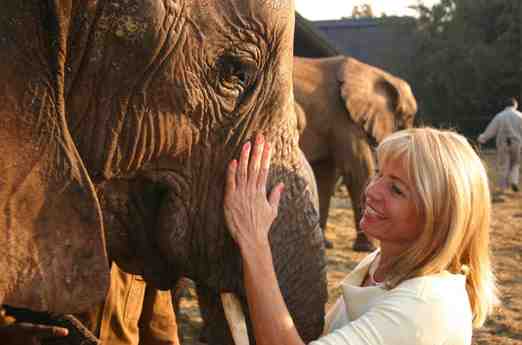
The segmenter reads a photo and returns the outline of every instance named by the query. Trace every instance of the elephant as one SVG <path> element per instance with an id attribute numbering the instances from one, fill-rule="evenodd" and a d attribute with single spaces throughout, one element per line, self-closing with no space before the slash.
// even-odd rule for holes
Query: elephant
<path id="1" fill-rule="evenodd" d="M 319 194 L 320 212 L 320 225 L 325 230 L 331 200 L 337 181 L 340 176 L 349 193 L 352 203 L 357 234 L 353 249 L 357 251 L 370 251 L 374 246 L 360 229 L 359 224 L 362 214 L 361 199 L 364 188 L 375 168 L 372 147 L 393 131 L 412 127 L 417 109 L 416 100 L 407 82 L 380 69 L 357 60 L 351 57 L 337 56 L 326 58 L 306 58 L 294 57 L 294 84 L 295 108 L 301 133 L 299 144 L 314 171 Z"/>
<path id="2" fill-rule="evenodd" d="M 57 0 L 4 2 L 0 17 L 0 73 L 4 78 L 0 91 L 0 203 L 3 217 L 0 221 L 0 242 L 7 250 L 0 261 L 0 303 L 40 310 L 66 313 L 87 311 L 90 305 L 101 302 L 107 290 L 109 262 L 115 262 L 128 273 L 142 275 L 149 285 L 168 291 L 181 276 L 192 278 L 205 293 L 205 318 L 213 344 L 233 344 L 219 297 L 220 292 L 234 292 L 247 312 L 239 250 L 227 230 L 222 209 L 227 162 L 238 157 L 243 144 L 262 132 L 273 148 L 268 190 L 281 181 L 286 186 L 277 218 L 271 229 L 270 240 L 279 283 L 297 328 L 305 342 L 315 338 L 322 332 L 326 298 L 326 265 L 313 172 L 300 149 L 292 86 L 294 1 L 226 0 L 109 0 L 101 1 Z"/>

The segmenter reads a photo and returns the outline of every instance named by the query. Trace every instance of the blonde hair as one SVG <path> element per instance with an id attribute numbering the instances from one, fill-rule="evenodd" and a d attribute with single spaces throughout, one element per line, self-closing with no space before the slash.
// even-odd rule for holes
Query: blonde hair
<path id="1" fill-rule="evenodd" d="M 494 275 L 490 259 L 489 240 L 491 205 L 487 173 L 479 157 L 464 137 L 452 131 L 429 128 L 415 128 L 397 132 L 384 139 L 378 147 L 377 154 L 379 161 L 384 162 L 402 157 L 405 161 L 409 179 L 416 188 L 418 212 L 424 221 L 424 227 L 419 237 L 411 247 L 395 260 L 391 269 L 388 286 L 393 287 L 410 278 L 447 271 L 466 274 L 466 287 L 473 315 L 473 325 L 479 328 L 498 301 Z"/>

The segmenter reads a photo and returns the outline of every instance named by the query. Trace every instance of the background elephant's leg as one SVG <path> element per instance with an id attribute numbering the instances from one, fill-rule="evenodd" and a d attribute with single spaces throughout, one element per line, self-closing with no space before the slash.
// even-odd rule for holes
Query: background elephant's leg
<path id="1" fill-rule="evenodd" d="M 326 231 L 328 215 L 330 206 L 330 200 L 335 191 L 335 188 L 338 175 L 333 160 L 324 160 L 311 164 L 316 180 L 319 197 L 319 205 L 320 225 L 324 235 Z M 325 236 L 324 240 L 326 248 L 332 248 L 333 245 Z"/>
<path id="2" fill-rule="evenodd" d="M 354 214 L 354 220 L 356 232 L 356 239 L 353 245 L 354 251 L 371 251 L 375 248 L 364 233 L 361 230 L 359 225 L 362 215 L 362 208 L 363 194 L 369 178 L 373 174 L 375 167 L 375 163 L 371 146 L 368 143 L 367 136 L 360 128 L 350 123 L 347 127 L 338 126 L 339 130 L 334 133 L 334 146 L 336 149 L 336 153 L 335 157 L 336 165 L 343 177 L 343 181 L 349 193 Z"/>

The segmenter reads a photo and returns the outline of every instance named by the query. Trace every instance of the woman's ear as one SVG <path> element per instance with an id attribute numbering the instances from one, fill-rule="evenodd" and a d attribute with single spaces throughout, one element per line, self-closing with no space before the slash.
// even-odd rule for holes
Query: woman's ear
<path id="1" fill-rule="evenodd" d="M 0 32 L 9 32 L 9 39 L 0 43 L 0 73 L 2 80 L 0 87 L 0 247 L 0 303 L 37 310 L 72 313 L 81 311 L 104 298 L 108 285 L 109 270 L 105 247 L 100 207 L 92 184 L 68 131 L 65 120 L 63 52 L 60 23 L 50 24 L 41 18 L 35 18 L 22 11 L 25 7 L 11 3 L 0 13 Z M 35 11 L 34 15 L 48 16 L 53 21 L 53 10 L 43 6 L 42 11 Z M 18 18 L 14 27 L 10 18 Z M 52 32 L 51 39 L 46 38 Z"/>

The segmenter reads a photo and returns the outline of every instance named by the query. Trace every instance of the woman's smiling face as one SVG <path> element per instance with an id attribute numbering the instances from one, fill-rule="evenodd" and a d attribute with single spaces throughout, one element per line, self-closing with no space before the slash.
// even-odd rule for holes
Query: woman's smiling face
<path id="1" fill-rule="evenodd" d="M 406 165 L 406 161 L 402 156 L 397 159 L 390 159 L 383 164 L 379 163 L 379 171 L 371 180 L 365 191 L 365 207 L 360 223 L 360 227 L 367 235 L 377 239 L 381 242 L 381 247 L 388 244 L 401 247 L 410 245 L 420 235 L 423 226 L 421 218 L 415 205 L 418 199 L 415 185 L 409 180 Z"/>

